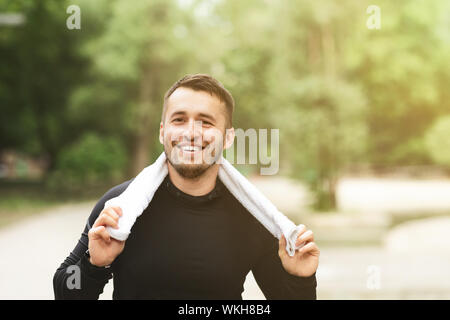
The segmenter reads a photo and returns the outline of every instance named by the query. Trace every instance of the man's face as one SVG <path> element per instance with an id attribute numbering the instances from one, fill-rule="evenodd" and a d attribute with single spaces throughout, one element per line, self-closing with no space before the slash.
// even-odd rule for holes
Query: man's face
<path id="1" fill-rule="evenodd" d="M 167 107 L 165 117 L 161 123 L 160 130 L 160 141 L 164 146 L 164 150 L 168 160 L 171 164 L 181 176 L 191 179 L 199 177 L 212 166 L 220 157 L 224 148 L 228 148 L 231 145 L 234 138 L 233 130 L 226 131 L 226 108 L 223 102 L 216 97 L 204 91 L 195 91 L 191 89 L 180 87 L 174 91 L 167 101 Z"/>

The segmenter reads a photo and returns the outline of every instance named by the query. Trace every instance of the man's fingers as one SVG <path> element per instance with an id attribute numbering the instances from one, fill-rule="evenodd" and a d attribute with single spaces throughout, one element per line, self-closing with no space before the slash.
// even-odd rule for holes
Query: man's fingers
<path id="1" fill-rule="evenodd" d="M 112 217 L 117 223 L 120 217 L 119 214 L 112 208 L 109 208 L 105 210 L 105 214 L 106 214 L 111 217 Z"/>
<path id="2" fill-rule="evenodd" d="M 101 212 L 104 213 L 112 217 L 113 218 L 118 220 L 122 214 L 121 210 L 116 209 L 118 208 L 121 209 L 118 207 L 108 207 Z"/>
<path id="3" fill-rule="evenodd" d="M 102 221 L 101 225 L 108 226 L 115 228 L 118 228 L 118 219 L 114 218 L 109 215 L 106 214 L 100 218 Z"/>
<path id="4" fill-rule="evenodd" d="M 305 225 L 301 224 L 299 226 L 299 232 L 297 236 L 297 238 L 299 237 L 307 231 L 307 229 Z"/>
<path id="5" fill-rule="evenodd" d="M 99 226 L 95 228 L 91 228 L 93 229 L 89 230 L 89 234 L 91 234 L 93 240 L 95 240 L 102 239 L 107 242 L 110 242 L 111 239 L 109 234 L 104 226 Z"/>
<path id="6" fill-rule="evenodd" d="M 93 227 L 104 226 L 109 226 L 114 228 L 118 228 L 118 218 L 115 218 L 110 215 L 110 213 L 106 212 L 102 212 L 97 219 Z"/>
<path id="7" fill-rule="evenodd" d="M 123 212 L 121 208 L 116 206 L 114 207 L 109 207 L 114 210 L 116 214 L 118 214 L 120 216 L 124 215 L 123 214 Z"/>
<path id="8" fill-rule="evenodd" d="M 116 221 L 118 222 L 119 218 L 123 215 L 122 209 L 119 207 L 108 207 L 104 209 L 103 209 L 95 222 L 93 226 L 94 227 L 96 227 L 103 224 L 98 220 L 104 215 L 110 216 L 112 218 Z"/>
<path id="9" fill-rule="evenodd" d="M 300 249 L 299 248 L 299 252 L 303 254 L 306 253 L 312 253 L 317 252 L 319 255 L 320 251 L 318 247 L 315 242 L 310 242 Z"/>
<path id="10" fill-rule="evenodd" d="M 312 242 L 314 241 L 314 236 L 312 231 L 310 230 L 308 230 L 298 236 L 296 242 L 296 246 L 298 246 L 303 243 Z"/>

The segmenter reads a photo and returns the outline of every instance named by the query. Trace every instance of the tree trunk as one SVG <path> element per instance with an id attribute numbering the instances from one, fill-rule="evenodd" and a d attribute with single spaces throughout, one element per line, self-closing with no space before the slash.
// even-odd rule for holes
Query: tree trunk
<path id="1" fill-rule="evenodd" d="M 321 32 L 322 47 L 323 57 L 323 68 L 325 76 L 332 78 L 336 77 L 336 66 L 335 47 L 335 43 L 334 36 L 331 29 L 329 25 L 323 25 Z"/>
<path id="2" fill-rule="evenodd" d="M 154 88 L 153 83 L 153 73 L 147 68 L 144 72 L 140 83 L 139 102 L 137 107 L 135 121 L 136 127 L 134 132 L 131 150 L 131 158 L 128 171 L 131 176 L 135 176 L 145 167 L 149 165 L 149 155 L 151 138 L 154 134 L 151 129 L 152 115 L 154 114 L 152 106 L 153 106 L 152 96 Z"/>
<path id="3" fill-rule="evenodd" d="M 315 29 L 311 27 L 308 33 L 308 62 L 311 68 L 311 69 L 315 71 L 319 69 L 321 57 L 321 51 L 319 39 L 319 33 Z"/>

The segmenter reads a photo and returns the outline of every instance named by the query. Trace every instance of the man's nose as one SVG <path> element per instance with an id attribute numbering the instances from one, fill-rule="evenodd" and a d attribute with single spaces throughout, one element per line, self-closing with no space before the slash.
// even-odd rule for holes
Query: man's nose
<path id="1" fill-rule="evenodd" d="M 202 134 L 202 122 L 198 120 L 189 120 L 188 125 L 188 126 L 185 131 L 184 129 L 183 135 L 185 139 L 194 140 L 201 138 Z"/>

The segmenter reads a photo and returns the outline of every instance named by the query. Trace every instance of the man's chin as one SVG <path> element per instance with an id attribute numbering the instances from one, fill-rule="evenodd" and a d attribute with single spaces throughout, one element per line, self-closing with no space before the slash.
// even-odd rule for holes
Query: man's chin
<path id="1" fill-rule="evenodd" d="M 172 165 L 179 175 L 187 179 L 195 179 L 203 175 L 212 165 L 202 164 L 177 164 L 175 165 L 171 163 Z"/>

